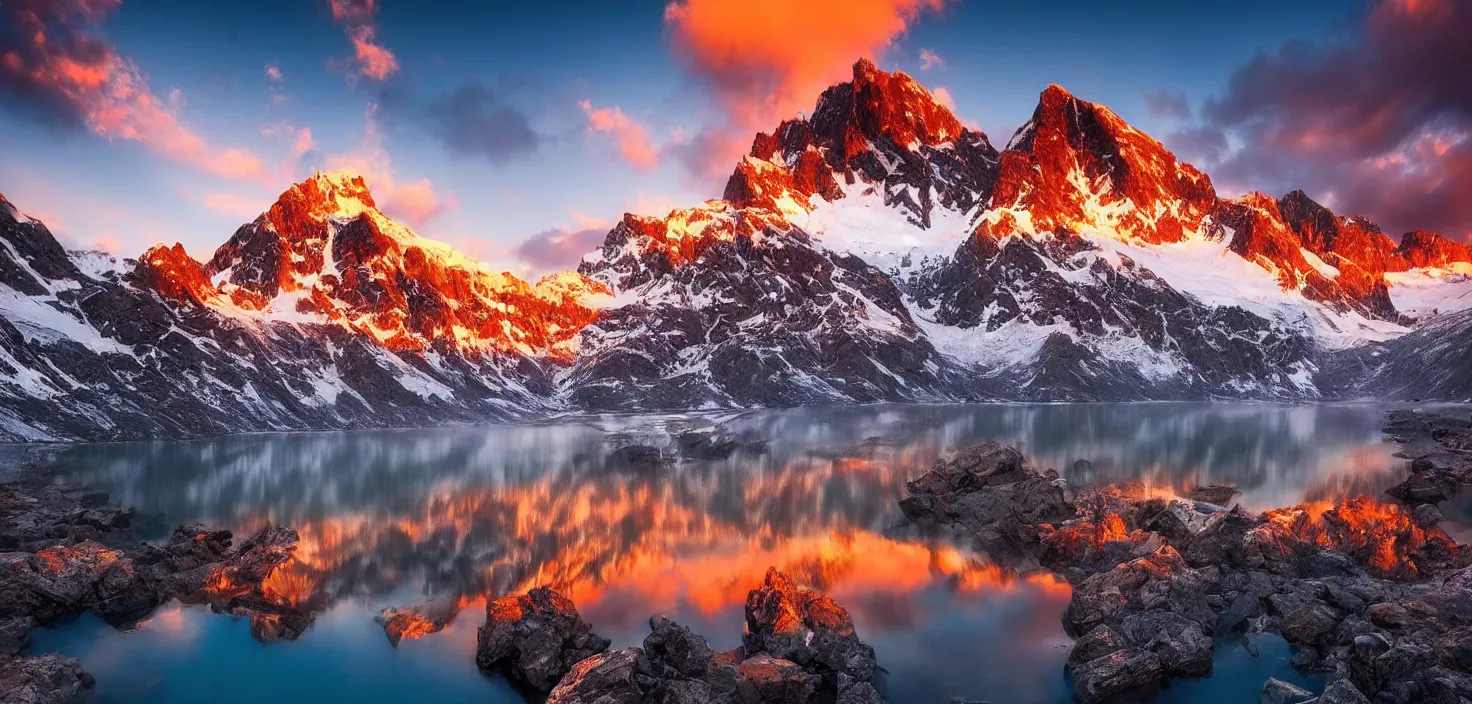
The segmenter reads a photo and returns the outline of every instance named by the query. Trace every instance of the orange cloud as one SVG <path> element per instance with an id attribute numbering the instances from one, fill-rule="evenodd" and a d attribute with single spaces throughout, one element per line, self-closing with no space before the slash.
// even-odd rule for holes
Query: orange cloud
<path id="1" fill-rule="evenodd" d="M 0 48 L 0 85 L 7 84 L 70 119 L 78 121 L 99 136 L 136 142 L 173 161 L 228 178 L 254 178 L 263 175 L 264 167 L 259 158 L 245 150 L 214 147 L 181 123 L 177 117 L 178 91 L 164 101 L 151 92 L 145 76 L 133 62 L 117 54 L 112 46 L 90 32 L 118 4 L 118 0 L 21 0 L 8 6 L 8 13 L 17 29 Z"/>
<path id="2" fill-rule="evenodd" d="M 931 50 L 922 48 L 919 54 L 922 62 L 921 69 L 926 70 L 940 66 L 944 66 L 944 60 L 938 54 Z"/>
<path id="3" fill-rule="evenodd" d="M 620 107 L 616 105 L 612 108 L 594 108 L 589 101 L 583 100 L 578 104 L 587 116 L 589 129 L 597 132 L 608 133 L 614 137 L 620 154 L 633 165 L 642 169 L 654 168 L 658 159 L 658 154 L 644 126 L 622 113 Z"/>
<path id="4" fill-rule="evenodd" d="M 924 11 L 940 11 L 947 0 L 812 0 L 804 3 L 785 0 L 675 0 L 665 7 L 664 18 L 678 52 L 685 57 L 693 74 L 708 83 L 727 116 L 726 139 L 695 138 L 718 148 L 721 153 L 710 155 L 716 174 L 722 174 L 745 150 L 754 131 L 773 128 L 776 122 L 811 108 L 822 89 L 849 78 L 854 60 L 881 55 Z"/>
<path id="5" fill-rule="evenodd" d="M 377 42 L 377 28 L 375 24 L 375 17 L 378 7 L 376 0 L 329 0 L 329 6 L 334 20 L 345 26 L 346 33 L 354 48 L 354 59 L 360 74 L 379 81 L 385 80 L 399 69 L 398 61 L 391 51 Z"/>

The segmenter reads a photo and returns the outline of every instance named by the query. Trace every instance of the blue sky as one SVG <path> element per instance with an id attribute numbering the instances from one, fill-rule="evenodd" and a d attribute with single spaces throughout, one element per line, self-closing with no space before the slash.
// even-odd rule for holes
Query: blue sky
<path id="1" fill-rule="evenodd" d="M 448 241 L 500 267 L 531 273 L 550 265 L 518 259 L 517 245 L 538 233 L 606 228 L 627 210 L 653 214 L 721 195 L 721 170 L 693 171 L 671 146 L 717 132 L 736 143 L 749 144 L 753 122 L 731 117 L 736 102 L 683 43 L 662 2 L 471 3 L 334 0 L 353 7 L 335 13 L 330 2 L 205 3 L 164 0 L 11 0 L 42 14 L 48 31 L 98 41 L 119 61 L 129 62 L 177 127 L 208 145 L 179 157 L 158 139 L 101 134 L 87 114 L 93 100 L 17 74 L 1 82 L 0 137 L 0 193 L 49 224 L 71 247 L 102 246 L 130 256 L 157 242 L 181 242 L 201 260 L 284 189 L 317 168 L 366 163 L 380 203 L 398 189 L 399 213 L 424 235 Z M 1058 82 L 1083 98 L 1107 104 L 1140 128 L 1161 138 L 1197 117 L 1151 105 L 1147 93 L 1182 98 L 1191 107 L 1227 91 L 1232 75 L 1261 52 L 1273 53 L 1289 41 L 1330 42 L 1355 34 L 1368 10 L 1359 0 L 1197 2 L 984 2 L 980 0 L 861 0 L 902 19 L 901 31 L 833 42 L 836 51 L 863 45 L 882 67 L 907 71 L 932 88 L 946 88 L 962 120 L 980 126 L 999 147 L 1030 114 L 1044 86 Z M 370 43 L 391 54 L 397 67 L 380 81 L 354 60 L 353 28 L 370 27 Z M 215 157 L 230 149 L 247 152 L 263 164 L 248 174 L 226 173 Z M 650 153 L 640 161 L 619 150 L 619 138 L 630 125 L 642 128 Z M 847 66 L 858 56 L 802 56 L 820 66 Z M 22 39 L 0 32 L 0 55 Z M 620 126 L 599 132 L 596 111 Z M 303 130 L 310 130 L 310 149 L 295 154 Z M 761 114 L 769 130 L 785 114 Z M 941 59 L 924 69 L 922 49 Z M 841 70 L 821 73 L 835 82 L 844 79 Z"/>

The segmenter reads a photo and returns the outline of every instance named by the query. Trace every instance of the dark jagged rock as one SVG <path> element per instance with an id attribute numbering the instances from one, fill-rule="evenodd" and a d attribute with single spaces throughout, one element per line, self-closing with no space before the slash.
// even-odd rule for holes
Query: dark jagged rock
<path id="1" fill-rule="evenodd" d="M 1352 702 L 1355 690 L 1382 701 L 1455 701 L 1472 696 L 1472 603 L 1464 590 L 1472 581 L 1472 553 L 1436 527 L 1435 505 L 1423 503 L 1415 509 L 1361 495 L 1330 504 L 1289 507 L 1254 515 L 1238 507 L 1227 512 L 1211 502 L 1155 498 L 1129 483 L 1084 489 L 1072 498 L 1078 516 L 1056 524 L 1021 523 L 1020 528 L 1043 536 L 1019 562 L 1046 565 L 1073 583 L 1073 595 L 1063 617 L 1065 630 L 1079 639 L 1065 666 L 1082 700 L 1098 701 L 1153 687 L 1164 677 L 1201 675 L 1210 672 L 1213 640 L 1247 632 L 1277 632 L 1297 647 L 1293 664 L 1304 671 L 1334 672 L 1346 682 L 1334 695 Z M 911 495 L 901 503 L 906 515 L 924 525 L 954 507 L 954 494 L 995 494 L 1028 471 L 1020 454 L 989 444 L 956 453 L 967 461 L 941 466 L 910 485 Z M 1386 430 L 1402 442 L 1424 484 L 1453 489 L 1472 478 L 1472 421 L 1419 414 L 1394 414 Z M 986 523 L 952 526 L 984 535 Z"/>
<path id="2" fill-rule="evenodd" d="M 1429 471 L 1413 472 L 1409 477 L 1400 483 L 1386 490 L 1386 493 L 1411 505 L 1439 503 L 1454 498 L 1457 488 L 1457 482 L 1454 478 Z"/>
<path id="3" fill-rule="evenodd" d="M 503 673 L 511 680 L 538 692 L 549 692 L 574 665 L 607 649 L 611 642 L 593 633 L 590 625 L 582 620 L 572 602 L 549 587 L 538 587 L 524 594 L 503 597 L 487 604 L 487 618 L 477 635 L 476 664 L 485 673 Z"/>
<path id="4" fill-rule="evenodd" d="M 1146 691 L 1157 686 L 1164 673 L 1160 658 L 1153 652 L 1137 649 L 1123 649 L 1106 654 L 1074 667 L 1069 671 L 1078 695 L 1084 702 L 1100 702 L 1121 695 Z"/>
<path id="5" fill-rule="evenodd" d="M 1226 507 L 1234 497 L 1242 493 L 1233 486 L 1227 485 L 1209 485 L 1207 486 L 1198 486 L 1186 492 L 1185 497 L 1195 501 L 1201 501 Z"/>
<path id="6" fill-rule="evenodd" d="M 879 704 L 884 701 L 872 681 L 877 667 L 872 649 L 859 640 L 846 611 L 819 592 L 794 586 L 784 575 L 772 568 L 760 587 L 749 592 L 742 648 L 714 654 L 703 637 L 663 617 L 652 618 L 643 646 L 593 655 L 573 665 L 549 695 L 548 704 L 608 704 L 613 702 L 680 704 L 758 704 L 762 702 L 785 704 Z"/>
<path id="7" fill-rule="evenodd" d="M 748 653 L 767 653 L 776 658 L 791 661 L 830 677 L 836 683 L 843 678 L 855 683 L 872 681 L 877 663 L 873 649 L 859 640 L 848 612 L 820 592 L 794 586 L 783 574 L 772 568 L 767 573 L 761 587 L 751 591 L 746 602 L 743 644 Z"/>
<path id="8" fill-rule="evenodd" d="M 1370 700 L 1354 686 L 1352 682 L 1341 679 L 1330 683 L 1317 701 L 1317 704 L 1369 704 Z"/>
<path id="9" fill-rule="evenodd" d="M 740 677 L 754 689 L 759 701 L 777 704 L 801 704 L 812 700 L 822 683 L 822 677 L 807 672 L 795 662 L 773 656 L 767 653 L 761 653 L 742 661 L 738 669 Z"/>
<path id="10" fill-rule="evenodd" d="M 461 601 L 457 599 L 441 599 L 401 609 L 390 607 L 381 610 L 374 620 L 384 627 L 385 634 L 391 644 L 397 647 L 402 640 L 419 638 L 442 630 L 452 622 L 461 609 Z"/>
<path id="11" fill-rule="evenodd" d="M 706 675 L 711 666 L 711 662 L 715 655 L 704 638 L 664 617 L 655 617 L 650 620 L 651 633 L 643 641 L 643 648 L 653 668 L 661 672 L 670 672 L 680 678 L 700 678 Z"/>
<path id="12" fill-rule="evenodd" d="M 574 664 L 565 676 L 551 691 L 547 698 L 547 704 L 640 704 L 645 701 L 644 693 L 639 685 L 637 667 L 640 651 L 636 648 L 627 648 L 593 655 Z"/>
<path id="13" fill-rule="evenodd" d="M 1264 685 L 1260 700 L 1261 704 L 1305 704 L 1315 699 L 1314 694 L 1290 683 L 1270 677 Z"/>
<path id="14" fill-rule="evenodd" d="M 925 525 L 947 526 L 973 536 L 981 548 L 1000 558 L 1021 554 L 1036 546 L 1040 539 L 1038 524 L 1059 520 L 1073 515 L 1074 509 L 1065 501 L 1062 482 L 1024 464 L 1022 456 L 1016 449 L 990 442 L 966 448 L 939 460 L 930 471 L 907 484 L 909 495 L 901 501 L 900 508 L 909 519 Z"/>
<path id="15" fill-rule="evenodd" d="M 18 654 L 22 650 L 30 644 L 30 633 L 37 624 L 36 620 L 30 616 L 0 618 L 0 657 Z"/>
<path id="16" fill-rule="evenodd" d="M 208 603 L 214 610 L 250 617 L 252 633 L 263 642 L 299 637 L 324 604 L 309 594 L 283 594 L 279 570 L 292 558 L 298 538 L 294 530 L 269 525 L 236 548 L 229 532 L 181 525 L 162 543 L 143 542 L 136 532 L 133 511 L 105 507 L 106 494 L 72 491 L 56 486 L 23 482 L 0 486 L 0 540 L 17 549 L 0 555 L 0 700 L 23 702 L 77 702 L 91 690 L 92 680 L 71 660 L 50 656 L 31 658 L 14 657 L 27 645 L 31 629 L 89 610 L 116 627 L 128 627 L 148 617 L 161 603 L 174 598 L 190 603 Z"/>
<path id="17" fill-rule="evenodd" d="M 95 687 L 95 680 L 83 670 L 75 659 L 62 657 L 54 654 L 35 657 L 0 656 L 0 700 L 10 704 L 80 704 L 90 697 Z"/>

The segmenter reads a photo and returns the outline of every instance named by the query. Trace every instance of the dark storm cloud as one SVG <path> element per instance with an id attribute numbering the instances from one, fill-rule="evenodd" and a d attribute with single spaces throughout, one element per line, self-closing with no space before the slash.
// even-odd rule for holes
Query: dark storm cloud
<path id="1" fill-rule="evenodd" d="M 439 141 L 451 155 L 483 158 L 495 165 L 535 153 L 547 138 L 533 128 L 526 113 L 495 90 L 475 81 L 467 81 L 448 94 L 435 98 L 426 99 L 418 95 L 407 82 L 398 81 L 380 90 L 378 103 L 384 117 L 394 126 L 411 125 L 424 130 Z"/>
<path id="2" fill-rule="evenodd" d="M 1191 110 L 1188 102 L 1182 93 L 1170 91 L 1163 91 L 1153 92 L 1147 91 L 1143 95 L 1146 106 L 1151 116 L 1162 119 L 1184 120 L 1190 118 Z"/>
<path id="3" fill-rule="evenodd" d="M 1223 190 L 1254 189 L 1279 194 L 1300 187 L 1342 212 L 1366 214 L 1393 233 L 1428 228 L 1466 239 L 1472 232 L 1472 79 L 1472 3 L 1461 0 L 1379 0 L 1353 35 L 1334 43 L 1291 43 L 1272 53 L 1262 53 L 1236 71 L 1224 93 L 1207 100 L 1201 108 L 1202 124 L 1181 138 L 1215 146 L 1230 138 L 1241 146 L 1218 163 L 1206 164 Z"/>
<path id="4" fill-rule="evenodd" d="M 532 235 L 517 246 L 514 252 L 518 259 L 530 265 L 537 271 L 561 271 L 575 268 L 581 257 L 602 244 L 608 232 L 607 228 L 590 228 L 570 231 L 558 228 Z"/>
<path id="5" fill-rule="evenodd" d="M 453 153 L 461 153 L 481 156 L 494 163 L 501 163 L 513 158 L 530 154 L 538 148 L 541 138 L 531 127 L 527 116 L 516 107 L 500 99 L 496 93 L 481 84 L 467 81 L 446 98 L 432 103 L 430 110 L 434 125 L 433 131 Z"/>

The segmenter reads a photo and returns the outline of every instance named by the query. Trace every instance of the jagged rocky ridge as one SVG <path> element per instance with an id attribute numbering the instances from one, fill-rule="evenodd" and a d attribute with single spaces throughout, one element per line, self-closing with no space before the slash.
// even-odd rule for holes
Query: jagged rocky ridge
<path id="1" fill-rule="evenodd" d="M 1340 217 L 1302 193 L 1222 199 L 1207 177 L 1107 109 L 1052 86 L 1043 92 L 1033 117 L 1000 151 L 909 77 L 858 62 L 851 80 L 825 90 L 812 114 L 757 136 L 718 199 L 659 218 L 627 215 L 577 269 L 533 283 L 490 270 L 382 215 L 359 176 L 322 173 L 294 186 L 202 263 L 178 246 L 153 248 L 133 261 L 64 251 L 42 224 L 0 199 L 0 435 L 15 440 L 169 437 L 261 430 L 477 422 L 563 410 L 654 409 L 946 400 L 1314 399 L 1364 396 L 1461 400 L 1472 396 L 1455 341 L 1471 333 L 1462 309 L 1472 304 L 1472 257 L 1466 247 L 1428 232 L 1407 233 L 1398 244 L 1365 219 Z"/>

